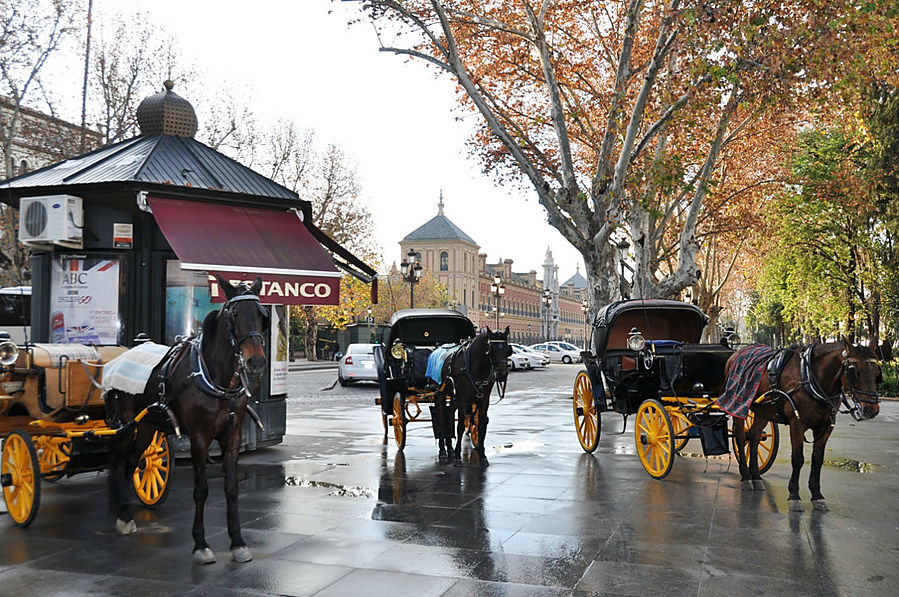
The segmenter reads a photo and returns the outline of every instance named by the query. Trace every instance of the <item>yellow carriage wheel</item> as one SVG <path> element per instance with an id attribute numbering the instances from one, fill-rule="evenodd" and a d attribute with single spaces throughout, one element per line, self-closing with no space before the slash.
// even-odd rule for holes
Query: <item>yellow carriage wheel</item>
<path id="1" fill-rule="evenodd" d="M 479 445 L 479 413 L 476 405 L 471 405 L 472 412 L 468 419 L 468 424 L 469 436 L 472 444 L 476 449 Z"/>
<path id="2" fill-rule="evenodd" d="M 29 435 L 21 431 L 13 431 L 4 439 L 0 464 L 0 476 L 6 507 L 13 522 L 20 527 L 27 527 L 35 520 L 40 504 L 40 467 L 34 444 Z"/>
<path id="3" fill-rule="evenodd" d="M 678 452 L 684 448 L 690 440 L 689 429 L 693 424 L 680 412 L 668 412 L 672 424 L 674 436 L 675 434 L 674 447 L 675 451 Z"/>
<path id="4" fill-rule="evenodd" d="M 72 446 L 70 440 L 64 437 L 60 437 L 45 435 L 34 437 L 35 447 L 38 455 L 38 459 L 42 478 L 47 481 L 53 482 L 61 478 L 64 474 L 70 458 Z"/>
<path id="5" fill-rule="evenodd" d="M 406 418 L 405 399 L 402 393 L 398 392 L 394 394 L 393 403 L 393 408 L 390 423 L 393 428 L 394 438 L 398 448 L 401 452 L 404 449 L 406 441 Z"/>
<path id="6" fill-rule="evenodd" d="M 164 433 L 156 431 L 149 445 L 141 457 L 132 477 L 132 483 L 138 499 L 145 505 L 151 507 L 159 506 L 167 500 L 171 478 L 175 464 L 174 450 Z"/>
<path id="7" fill-rule="evenodd" d="M 773 466 L 779 446 L 779 429 L 775 422 L 769 420 L 763 429 L 760 439 L 758 451 L 758 456 L 759 474 L 764 474 Z M 738 446 L 736 438 L 732 431 L 732 449 L 738 461 L 742 462 L 746 456 L 748 444 L 748 435 L 747 440 L 742 446 Z M 744 428 L 747 432 L 752 425 L 755 417 L 753 412 L 750 410 L 744 423 Z"/>
<path id="8" fill-rule="evenodd" d="M 650 399 L 641 403 L 636 414 L 635 431 L 636 449 L 645 470 L 654 478 L 661 479 L 668 475 L 673 465 L 674 449 L 674 434 L 671 420 L 660 400 Z"/>
<path id="9" fill-rule="evenodd" d="M 580 444 L 586 453 L 593 453 L 598 446 L 600 435 L 600 422 L 599 413 L 596 408 L 592 390 L 592 385 L 588 374 L 584 371 L 580 371 L 575 378 L 573 397 L 573 408 L 575 427 Z"/>

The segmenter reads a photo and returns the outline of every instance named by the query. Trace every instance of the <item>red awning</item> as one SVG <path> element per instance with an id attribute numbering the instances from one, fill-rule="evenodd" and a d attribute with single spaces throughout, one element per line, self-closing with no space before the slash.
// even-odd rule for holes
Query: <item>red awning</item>
<path id="1" fill-rule="evenodd" d="M 240 281 L 252 281 L 258 276 L 263 277 L 262 302 L 273 304 L 306 305 L 338 305 L 340 275 L 328 254 L 306 228 L 296 212 L 244 207 L 153 197 L 148 197 L 147 201 L 161 230 L 181 262 L 182 269 L 206 271 L 219 274 L 233 283 Z M 212 284 L 213 301 L 223 301 L 216 284 Z"/>

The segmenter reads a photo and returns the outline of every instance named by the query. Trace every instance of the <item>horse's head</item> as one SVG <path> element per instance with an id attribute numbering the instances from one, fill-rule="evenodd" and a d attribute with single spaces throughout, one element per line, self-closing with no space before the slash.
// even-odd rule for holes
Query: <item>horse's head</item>
<path id="1" fill-rule="evenodd" d="M 882 382 L 882 370 L 873 352 L 867 347 L 850 344 L 847 339 L 843 337 L 841 384 L 844 404 L 850 409 L 850 414 L 857 420 L 874 418 L 879 412 L 879 398 L 877 392 L 877 385 Z M 848 404 L 849 398 L 853 401 L 852 405 Z"/>
<path id="2" fill-rule="evenodd" d="M 508 339 L 510 328 L 507 326 L 504 331 L 491 331 L 489 327 L 486 328 L 487 341 L 488 343 L 487 353 L 492 365 L 494 371 L 498 380 L 505 381 L 508 375 L 508 359 L 512 352 Z"/>
<path id="3" fill-rule="evenodd" d="M 215 276 L 227 299 L 223 305 L 220 314 L 224 319 L 232 347 L 242 369 L 251 377 L 258 378 L 264 373 L 266 362 L 264 347 L 264 333 L 267 328 L 269 313 L 261 304 L 258 295 L 262 285 L 261 277 L 257 278 L 249 288 L 244 283 L 234 286 L 219 276 Z"/>

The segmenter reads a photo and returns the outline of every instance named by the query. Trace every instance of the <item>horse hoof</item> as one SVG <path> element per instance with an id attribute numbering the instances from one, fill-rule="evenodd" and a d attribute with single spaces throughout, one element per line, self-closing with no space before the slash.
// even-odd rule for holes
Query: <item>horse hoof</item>
<path id="1" fill-rule="evenodd" d="M 813 510 L 817 511 L 821 511 L 825 512 L 830 510 L 830 509 L 825 499 L 821 498 L 823 499 L 812 500 Z"/>
<path id="2" fill-rule="evenodd" d="M 741 483 L 741 489 L 745 491 L 752 491 L 753 489 L 753 484 L 751 480 L 742 480 Z"/>
<path id="3" fill-rule="evenodd" d="M 245 546 L 239 546 L 241 547 L 236 547 L 231 550 L 233 560 L 240 563 L 250 562 L 253 558 L 251 553 L 249 549 Z"/>
<path id="4" fill-rule="evenodd" d="M 803 512 L 804 510 L 801 500 L 796 499 L 796 500 L 788 500 L 789 507 L 789 511 L 796 512 Z"/>
<path id="5" fill-rule="evenodd" d="M 198 549 L 193 552 L 193 559 L 196 564 L 204 565 L 211 564 L 216 562 L 216 558 L 214 552 L 208 547 L 202 549 Z"/>
<path id="6" fill-rule="evenodd" d="M 137 527 L 135 522 L 133 519 L 127 522 L 117 518 L 115 524 L 115 529 L 118 534 L 124 536 L 132 534 L 137 532 Z"/>
<path id="7" fill-rule="evenodd" d="M 765 486 L 762 480 L 760 479 L 754 479 L 756 480 L 752 480 L 752 489 L 756 491 L 765 491 Z"/>
<path id="8" fill-rule="evenodd" d="M 489 462 L 486 457 L 481 457 L 479 460 L 480 467 L 482 468 L 486 468 L 489 466 Z"/>

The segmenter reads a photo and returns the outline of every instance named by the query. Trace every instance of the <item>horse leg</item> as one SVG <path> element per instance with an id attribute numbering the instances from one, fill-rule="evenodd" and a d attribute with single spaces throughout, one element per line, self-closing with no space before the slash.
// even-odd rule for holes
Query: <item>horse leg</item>
<path id="1" fill-rule="evenodd" d="M 489 467 L 489 462 L 485 454 L 485 448 L 487 425 L 489 420 L 487 414 L 487 409 L 489 405 L 489 394 L 488 399 L 484 400 L 478 406 L 478 441 L 477 450 L 480 467 L 485 468 Z"/>
<path id="2" fill-rule="evenodd" d="M 804 511 L 799 494 L 799 477 L 801 469 L 804 463 L 803 447 L 804 427 L 800 420 L 794 417 L 790 420 L 791 456 L 792 471 L 788 486 L 788 498 L 789 510 L 799 512 Z"/>
<path id="3" fill-rule="evenodd" d="M 434 415 L 437 419 L 434 424 L 437 436 L 438 450 L 438 460 L 442 463 L 448 461 L 448 453 L 451 448 L 449 438 L 451 433 L 452 423 L 448 421 L 449 407 L 446 403 L 446 395 L 439 391 L 436 393 Z"/>
<path id="4" fill-rule="evenodd" d="M 230 550 L 235 561 L 243 563 L 252 560 L 252 555 L 241 535 L 238 502 L 239 494 L 237 468 L 238 457 L 241 440 L 241 417 L 235 417 L 224 439 L 226 448 L 223 457 L 224 486 L 226 495 L 227 511 L 226 517 L 229 536 L 231 540 Z"/>
<path id="5" fill-rule="evenodd" d="M 457 404 L 456 411 L 458 415 L 457 433 L 455 445 L 453 452 L 453 463 L 455 467 L 461 467 L 463 464 L 461 456 L 461 450 L 465 427 L 465 417 L 464 408 L 460 405 Z"/>
<path id="6" fill-rule="evenodd" d="M 814 439 L 809 480 L 809 488 L 811 492 L 811 499 L 814 510 L 821 511 L 828 511 L 829 507 L 820 490 L 820 475 L 823 464 L 824 458 L 825 447 L 833 428 L 829 423 L 814 428 L 813 433 Z"/>
<path id="7" fill-rule="evenodd" d="M 757 416 L 748 432 L 748 470 L 751 481 L 752 489 L 758 491 L 763 491 L 764 487 L 759 470 L 759 464 L 758 460 L 759 454 L 759 446 L 762 432 L 766 423 L 762 417 Z"/>
<path id="8" fill-rule="evenodd" d="M 745 420 L 733 417 L 733 431 L 736 444 L 741 451 L 737 456 L 742 490 L 751 490 L 753 489 L 749 471 L 748 462 L 749 450 L 746 444 L 747 440 L 747 435 L 745 427 Z"/>
<path id="9" fill-rule="evenodd" d="M 208 486 L 206 470 L 206 462 L 208 455 L 208 450 L 211 438 L 191 434 L 191 455 L 194 477 L 194 490 L 193 494 L 195 506 L 195 514 L 192 532 L 194 542 L 193 559 L 196 564 L 210 564 L 215 562 L 216 558 L 205 539 L 204 518 L 204 512 L 205 502 L 208 496 Z"/>
<path id="10" fill-rule="evenodd" d="M 130 480 L 138 464 L 140 457 L 150 444 L 154 431 L 151 426 L 145 424 L 138 427 L 137 431 L 133 436 L 129 433 L 113 441 L 111 468 L 109 476 L 111 507 L 116 515 L 115 529 L 118 534 L 125 535 L 134 533 L 138 530 L 131 510 L 131 485 Z"/>

